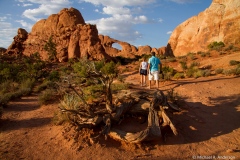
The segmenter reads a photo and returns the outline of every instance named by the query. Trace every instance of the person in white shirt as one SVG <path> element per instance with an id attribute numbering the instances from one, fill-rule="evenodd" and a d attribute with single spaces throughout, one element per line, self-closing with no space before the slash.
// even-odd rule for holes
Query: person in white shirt
<path id="1" fill-rule="evenodd" d="M 141 76 L 141 86 L 146 86 L 146 79 L 148 66 L 148 62 L 147 62 L 145 57 L 143 57 L 143 61 L 140 63 L 139 72 Z"/>

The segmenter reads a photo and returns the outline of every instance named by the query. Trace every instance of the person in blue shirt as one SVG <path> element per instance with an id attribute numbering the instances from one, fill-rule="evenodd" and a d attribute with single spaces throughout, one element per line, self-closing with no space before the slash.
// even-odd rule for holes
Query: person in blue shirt
<path id="1" fill-rule="evenodd" d="M 160 60 L 160 59 L 155 56 L 155 52 L 151 52 L 152 56 L 148 61 L 149 66 L 148 64 L 149 81 L 149 89 L 151 89 L 151 81 L 154 80 L 156 81 L 156 87 L 159 88 L 159 70 L 160 68 L 160 73 L 162 73 L 162 64 Z"/>

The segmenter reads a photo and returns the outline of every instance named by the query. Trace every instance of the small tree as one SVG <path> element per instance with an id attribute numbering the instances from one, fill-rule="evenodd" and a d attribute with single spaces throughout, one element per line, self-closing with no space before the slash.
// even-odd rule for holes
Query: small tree
<path id="1" fill-rule="evenodd" d="M 48 41 L 44 46 L 44 51 L 45 49 L 48 53 L 48 59 L 51 61 L 57 61 L 57 57 L 56 44 L 53 42 L 52 37 L 51 35 Z"/>

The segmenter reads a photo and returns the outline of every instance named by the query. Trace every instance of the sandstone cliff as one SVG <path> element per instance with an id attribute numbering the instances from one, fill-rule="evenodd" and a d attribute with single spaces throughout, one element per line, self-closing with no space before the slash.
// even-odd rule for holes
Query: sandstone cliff
<path id="1" fill-rule="evenodd" d="M 167 48 L 167 52 L 171 54 L 172 52 L 176 56 L 180 56 L 185 55 L 189 52 L 206 51 L 209 44 L 215 41 L 219 42 L 220 41 L 224 42 L 226 45 L 235 44 L 240 44 L 240 0 L 213 0 L 213 1 L 209 8 L 195 16 L 187 20 L 175 28 L 175 29 L 169 39 Z"/>

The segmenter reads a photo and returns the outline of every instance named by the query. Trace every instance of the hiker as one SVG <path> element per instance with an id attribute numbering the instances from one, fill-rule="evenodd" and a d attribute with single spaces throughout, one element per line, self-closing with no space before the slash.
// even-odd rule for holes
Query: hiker
<path id="1" fill-rule="evenodd" d="M 154 80 L 155 80 L 156 84 L 156 87 L 159 88 L 159 73 L 161 74 L 162 74 L 162 65 L 160 59 L 155 56 L 155 52 L 151 52 L 152 57 L 148 60 L 148 65 L 149 63 L 148 67 L 149 79 L 149 89 L 151 89 L 151 81 Z M 160 68 L 160 72 L 159 72 L 159 68 Z"/>
<path id="2" fill-rule="evenodd" d="M 148 66 L 148 62 L 146 62 L 146 57 L 143 57 L 143 61 L 140 63 L 139 72 L 141 76 L 141 86 L 146 86 L 146 79 Z"/>

